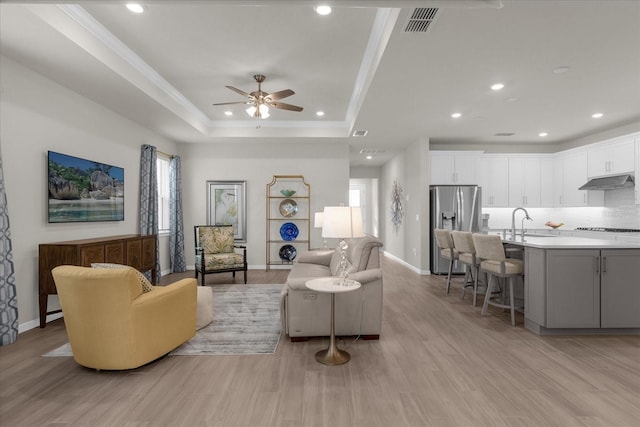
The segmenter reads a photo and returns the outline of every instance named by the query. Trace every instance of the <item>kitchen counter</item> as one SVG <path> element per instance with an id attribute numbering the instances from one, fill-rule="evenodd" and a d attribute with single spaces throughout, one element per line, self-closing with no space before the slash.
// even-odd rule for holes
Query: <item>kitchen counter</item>
<path id="1" fill-rule="evenodd" d="M 620 240 L 603 239 L 576 237 L 569 237 L 548 235 L 543 237 L 542 235 L 538 236 L 525 236 L 523 241 L 519 235 L 515 240 L 510 238 L 503 239 L 504 243 L 519 246 L 546 249 L 640 249 L 640 243 Z"/>

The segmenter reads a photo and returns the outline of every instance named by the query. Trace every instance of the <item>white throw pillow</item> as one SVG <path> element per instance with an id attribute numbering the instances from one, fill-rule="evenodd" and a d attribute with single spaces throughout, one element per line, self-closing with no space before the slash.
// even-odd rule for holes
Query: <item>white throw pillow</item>
<path id="1" fill-rule="evenodd" d="M 137 273 L 137 277 L 141 284 L 144 293 L 149 292 L 153 290 L 153 286 L 145 276 L 136 269 L 130 266 L 120 264 L 110 263 L 92 263 L 91 266 L 93 268 L 97 268 L 120 269 L 132 269 Z"/>

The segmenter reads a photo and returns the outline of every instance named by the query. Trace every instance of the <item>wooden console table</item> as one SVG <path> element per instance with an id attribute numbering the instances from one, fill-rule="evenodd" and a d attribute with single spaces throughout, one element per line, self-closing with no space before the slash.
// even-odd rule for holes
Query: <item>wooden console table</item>
<path id="1" fill-rule="evenodd" d="M 101 262 L 123 264 L 131 266 L 142 272 L 151 270 L 152 278 L 152 283 L 156 283 L 157 276 L 156 265 L 156 249 L 157 235 L 147 235 L 143 236 L 134 234 L 53 243 L 39 244 L 39 304 L 40 328 L 45 328 L 47 315 L 57 313 L 62 310 L 47 312 L 48 295 L 57 294 L 57 290 L 51 273 L 52 269 L 60 265 L 73 265 L 89 267 L 93 263 Z"/>

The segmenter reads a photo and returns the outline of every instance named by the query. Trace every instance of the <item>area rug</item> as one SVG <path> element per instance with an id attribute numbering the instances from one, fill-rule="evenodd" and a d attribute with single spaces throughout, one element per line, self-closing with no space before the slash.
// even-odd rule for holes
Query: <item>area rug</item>
<path id="1" fill-rule="evenodd" d="M 196 336 L 170 353 L 170 355 L 232 355 L 255 354 L 273 354 L 276 350 L 279 341 L 281 328 L 279 307 L 280 301 L 280 293 L 283 285 L 265 284 L 250 284 L 246 285 L 211 285 L 214 295 L 214 319 L 212 323 L 196 332 Z M 72 356 L 70 346 L 68 343 L 43 355 L 45 357 L 55 357 Z"/>

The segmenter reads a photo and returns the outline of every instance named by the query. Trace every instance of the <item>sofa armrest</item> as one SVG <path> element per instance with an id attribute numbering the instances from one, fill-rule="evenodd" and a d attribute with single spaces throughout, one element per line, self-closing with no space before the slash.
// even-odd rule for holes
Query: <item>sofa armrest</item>
<path id="1" fill-rule="evenodd" d="M 153 291 L 142 294 L 133 301 L 133 306 L 136 332 L 138 338 L 143 337 L 153 346 L 159 346 L 159 343 L 170 342 L 174 344 L 173 348 L 195 335 L 196 327 L 196 307 L 197 281 L 193 278 L 185 278 L 166 286 L 155 286 Z"/>
<path id="2" fill-rule="evenodd" d="M 377 280 L 382 279 L 382 269 L 367 269 L 369 270 L 364 270 L 348 274 L 348 278 L 359 282 L 363 285 Z"/>
<path id="3" fill-rule="evenodd" d="M 323 249 L 321 250 L 315 250 L 303 252 L 299 255 L 297 262 L 300 263 L 309 263 L 322 265 L 326 266 L 330 266 L 331 259 L 334 253 L 334 249 L 329 249 L 325 250 Z"/>

